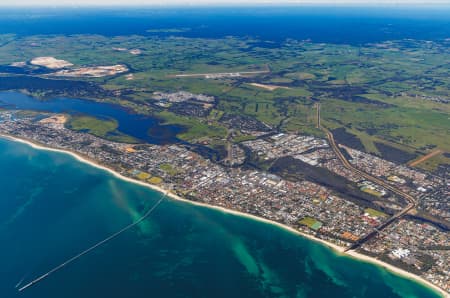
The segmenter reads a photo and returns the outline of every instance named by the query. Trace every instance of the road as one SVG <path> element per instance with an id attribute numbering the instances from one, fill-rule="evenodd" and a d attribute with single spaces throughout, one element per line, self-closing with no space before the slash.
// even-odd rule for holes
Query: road
<path id="1" fill-rule="evenodd" d="M 345 167 L 358 175 L 389 190 L 400 197 L 404 199 L 408 202 L 407 206 L 387 220 L 376 227 L 370 232 L 366 235 L 362 237 L 355 243 L 350 247 L 345 250 L 350 250 L 355 249 L 359 247 L 364 243 L 369 240 L 381 231 L 387 227 L 401 217 L 417 206 L 417 202 L 414 197 L 391 185 L 382 180 L 363 171 L 353 166 L 346 158 L 342 153 L 339 148 L 336 142 L 332 133 L 325 127 L 321 126 L 320 119 L 320 103 L 317 104 L 317 125 L 320 129 L 326 133 L 329 143 L 332 149 L 336 155 Z"/>
<path id="2" fill-rule="evenodd" d="M 423 162 L 433 157 L 442 153 L 443 153 L 443 151 L 439 149 L 437 149 L 416 160 L 409 163 L 409 166 L 414 167 Z"/>
<path id="3" fill-rule="evenodd" d="M 320 113 L 320 104 L 318 101 L 316 104 L 317 113 L 316 118 L 317 121 L 316 128 L 320 128 L 319 129 L 321 128 L 320 118 L 321 120 Z"/>

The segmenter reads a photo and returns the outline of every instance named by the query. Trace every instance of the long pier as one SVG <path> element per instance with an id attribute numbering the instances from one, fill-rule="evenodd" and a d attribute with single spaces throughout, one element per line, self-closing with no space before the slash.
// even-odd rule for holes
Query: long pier
<path id="1" fill-rule="evenodd" d="M 163 197 L 159 200 L 141 217 L 136 221 L 128 225 L 111 235 L 76 255 L 67 260 L 54 268 L 31 281 L 18 289 L 19 292 L 23 291 L 28 288 L 38 283 L 46 278 L 53 273 L 59 270 L 92 251 L 98 247 L 110 241 L 118 236 L 124 232 L 134 227 L 139 224 L 143 221 L 160 205 L 167 195 L 167 191 Z"/>

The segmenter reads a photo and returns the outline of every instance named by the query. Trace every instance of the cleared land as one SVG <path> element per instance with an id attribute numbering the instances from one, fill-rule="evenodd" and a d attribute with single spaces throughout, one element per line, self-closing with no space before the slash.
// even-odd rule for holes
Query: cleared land
<path id="1" fill-rule="evenodd" d="M 275 85 L 268 85 L 257 83 L 249 83 L 249 85 L 260 88 L 265 89 L 271 91 L 273 91 L 279 89 L 291 89 L 290 87 Z"/>
<path id="2" fill-rule="evenodd" d="M 314 105 L 317 100 L 322 103 L 321 124 L 331 130 L 345 129 L 340 143 L 387 158 L 393 157 L 404 163 L 400 158 L 424 155 L 437 148 L 450 153 L 450 104 L 450 81 L 447 64 L 441 61 L 450 61 L 450 40 L 427 42 L 415 40 L 390 41 L 374 45 L 370 44 L 358 46 L 314 43 L 293 40 L 270 48 L 251 48 L 256 39 L 236 38 L 210 39 L 149 36 L 132 36 L 108 37 L 93 35 L 8 37 L 8 42 L 0 46 L 0 72 L 7 75 L 0 80 L 22 81 L 27 84 L 0 84 L 3 89 L 25 89 L 31 94 L 44 98 L 48 96 L 74 96 L 119 104 L 138 113 L 158 116 L 163 122 L 183 124 L 189 129 L 180 136 L 183 140 L 194 141 L 202 138 L 211 148 L 224 143 L 227 127 L 220 117 L 232 114 L 250 117 L 280 131 L 305 133 L 324 136 L 316 126 Z M 213 96 L 217 99 L 212 109 L 220 116 L 212 118 L 209 110 L 188 117 L 178 112 L 185 110 L 195 112 L 196 107 L 188 103 L 171 110 L 154 105 L 149 99 L 154 92 L 171 92 L 182 91 Z M 52 72 L 65 80 L 43 80 L 36 65 L 11 64 L 18 61 L 30 61 L 34 57 L 57 57 L 78 67 Z M 434 169 L 448 161 L 438 154 L 417 166 Z M 252 138 L 234 127 L 240 134 L 238 139 Z M 139 49 L 140 55 L 132 55 L 129 49 Z M 29 76 L 26 80 L 16 74 Z M 253 80 L 251 76 L 258 76 L 258 81 Z"/>
<path id="3" fill-rule="evenodd" d="M 41 66 L 51 69 L 59 69 L 67 67 L 73 66 L 73 64 L 67 61 L 54 58 L 55 57 L 35 57 L 37 58 L 33 58 L 30 62 L 30 64 L 34 65 Z"/>
<path id="4" fill-rule="evenodd" d="M 39 121 L 39 122 L 44 123 L 49 123 L 63 125 L 67 122 L 68 118 L 66 115 L 57 115 L 53 116 L 50 117 L 46 118 L 45 118 Z"/>
<path id="5" fill-rule="evenodd" d="M 85 67 L 73 69 L 63 70 L 53 73 L 50 75 L 61 77 L 85 77 L 98 78 L 108 76 L 113 76 L 122 73 L 127 72 L 128 68 L 124 65 L 115 65 L 111 66 L 105 66 Z"/>
<path id="6" fill-rule="evenodd" d="M 435 156 L 443 153 L 443 151 L 439 149 L 437 149 L 418 159 L 409 163 L 409 167 L 410 166 L 414 167 L 423 162 Z"/>

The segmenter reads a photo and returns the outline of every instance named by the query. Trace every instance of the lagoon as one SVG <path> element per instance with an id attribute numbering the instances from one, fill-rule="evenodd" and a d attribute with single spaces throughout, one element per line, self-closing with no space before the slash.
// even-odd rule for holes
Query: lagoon
<path id="1" fill-rule="evenodd" d="M 161 144 L 179 142 L 176 135 L 184 131 L 184 127 L 177 125 L 165 125 L 161 124 L 159 119 L 149 116 L 136 114 L 118 105 L 74 98 L 57 97 L 40 100 L 34 97 L 15 91 L 4 91 L 0 93 L 0 108 L 8 109 L 29 110 L 56 113 L 66 113 L 74 115 L 86 115 L 101 119 L 115 119 L 118 123 L 118 131 L 133 137 L 139 141 L 154 144 Z"/>

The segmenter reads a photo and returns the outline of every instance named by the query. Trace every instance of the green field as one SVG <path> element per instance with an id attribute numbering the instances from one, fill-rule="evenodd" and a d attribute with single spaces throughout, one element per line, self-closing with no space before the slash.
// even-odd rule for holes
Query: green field
<path id="1" fill-rule="evenodd" d="M 314 230 L 318 230 L 323 225 L 322 222 L 319 221 L 313 218 L 309 217 L 306 217 L 299 221 L 299 224 L 304 225 Z"/>
<path id="2" fill-rule="evenodd" d="M 118 125 L 117 121 L 113 119 L 100 119 L 88 116 L 71 116 L 66 124 L 67 127 L 73 130 L 78 131 L 83 131 L 91 134 L 96 136 L 119 142 L 132 143 L 137 141 L 133 138 L 117 131 Z"/>
<path id="3" fill-rule="evenodd" d="M 377 211 L 377 210 L 370 208 L 366 208 L 368 209 L 363 210 L 367 213 L 372 216 L 377 217 L 387 217 L 388 215 L 380 211 Z"/>
<path id="4" fill-rule="evenodd" d="M 152 176 L 149 174 L 144 172 L 140 172 L 136 177 L 141 180 L 145 180 L 150 178 Z"/>
<path id="5" fill-rule="evenodd" d="M 172 165 L 167 163 L 164 163 L 159 166 L 161 170 L 162 170 L 168 174 L 172 176 L 176 175 L 179 172 L 175 169 L 174 169 Z"/>
<path id="6" fill-rule="evenodd" d="M 188 129 L 186 133 L 181 133 L 178 137 L 184 140 L 189 141 L 194 141 L 203 138 L 213 139 L 216 138 L 221 139 L 225 137 L 227 133 L 225 128 L 216 124 L 208 124 L 198 119 L 191 117 L 178 116 L 174 114 L 169 112 L 164 111 L 156 115 L 165 120 L 164 124 L 176 124 L 184 126 Z"/>
<path id="7" fill-rule="evenodd" d="M 382 195 L 381 193 L 371 188 L 365 186 L 361 187 L 361 189 L 362 191 L 377 197 L 381 197 Z"/>
<path id="8" fill-rule="evenodd" d="M 330 129 L 344 127 L 358 138 L 367 152 L 382 154 L 374 143 L 382 143 L 409 153 L 425 154 L 433 147 L 450 153 L 450 105 L 446 101 L 450 96 L 450 77 L 449 72 L 450 44 L 448 40 L 429 42 L 412 40 L 395 41 L 357 46 L 330 44 L 320 44 L 291 40 L 272 48 L 249 47 L 258 40 L 251 38 L 237 38 L 231 37 L 216 39 L 144 36 L 125 36 L 107 37 L 95 35 L 51 36 L 30 36 L 0 35 L 0 39 L 5 41 L 0 48 L 0 66 L 20 61 L 28 61 L 37 56 L 52 56 L 70 61 L 75 67 L 118 64 L 125 64 L 133 69 L 134 79 L 126 80 L 126 74 L 108 77 L 88 79 L 104 91 L 103 95 L 82 95 L 89 99 L 115 103 L 130 108 L 139 113 L 157 116 L 166 124 L 180 124 L 188 129 L 177 137 L 192 143 L 205 138 L 213 145 L 222 144 L 228 130 L 219 120 L 224 114 L 231 113 L 252 117 L 278 130 L 324 136 L 315 126 L 315 111 L 313 99 L 321 101 L 322 113 L 322 124 Z M 217 99 L 215 105 L 206 117 L 187 117 L 154 105 L 151 96 L 154 91 L 171 92 L 182 91 L 212 95 Z M 216 79 L 194 78 L 174 78 L 169 75 L 184 73 L 211 73 L 261 70 L 270 67 L 270 73 L 244 77 L 233 77 Z M 73 129 L 87 129 L 90 133 L 104 137 L 115 131 L 114 121 L 79 119 L 72 124 Z M 423 165 L 424 169 L 434 169 L 448 161 L 443 157 L 434 159 Z M 251 83 L 286 86 L 290 89 L 267 90 L 249 85 Z M 130 49 L 140 48 L 142 55 L 133 55 L 128 52 L 120 52 L 113 49 L 119 47 Z M 47 90 L 32 90 L 41 97 L 53 93 Z M 242 135 L 238 139 L 245 139 L 250 136 Z M 61 95 L 72 95 L 60 90 Z M 164 30 L 186 30 L 169 28 Z M 126 136 L 115 137 L 124 140 Z"/>
<path id="9" fill-rule="evenodd" d="M 434 171 L 438 169 L 439 165 L 443 165 L 450 166 L 450 158 L 443 155 L 444 154 L 439 154 L 417 165 L 416 167 L 425 170 L 430 171 Z"/>

